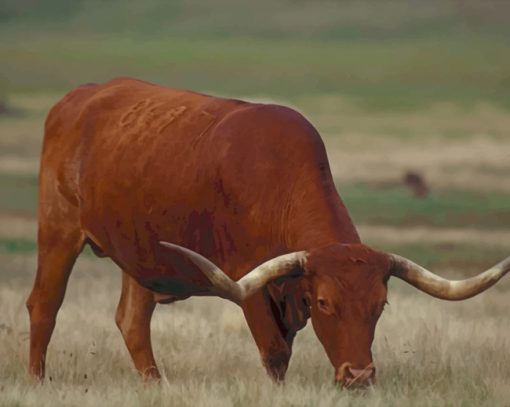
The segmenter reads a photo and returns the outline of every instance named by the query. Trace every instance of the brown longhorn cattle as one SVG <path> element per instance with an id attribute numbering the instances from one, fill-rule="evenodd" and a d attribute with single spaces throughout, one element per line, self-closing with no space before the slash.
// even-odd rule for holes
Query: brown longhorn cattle
<path id="1" fill-rule="evenodd" d="M 510 257 L 482 274 L 463 281 L 446 280 L 399 256 L 378 251 L 363 245 L 335 188 L 323 143 L 315 128 L 300 114 L 286 107 L 213 97 L 187 91 L 171 89 L 131 79 L 117 79 L 107 83 L 83 85 L 66 95 L 50 112 L 46 121 L 40 176 L 38 248 L 38 268 L 33 290 L 26 304 L 30 314 L 30 374 L 43 378 L 46 351 L 73 264 L 86 243 L 99 255 L 109 257 L 123 270 L 122 289 L 116 320 L 137 369 L 146 379 L 159 377 L 150 342 L 150 321 L 156 302 L 166 303 L 196 295 L 217 295 L 240 304 L 269 375 L 275 380 L 284 379 L 295 334 L 310 320 L 335 370 L 335 379 L 347 386 L 371 383 L 376 375 L 371 352 L 375 326 L 385 304 L 388 278 L 395 275 L 434 297 L 450 300 L 463 300 L 484 291 L 510 270 Z"/>

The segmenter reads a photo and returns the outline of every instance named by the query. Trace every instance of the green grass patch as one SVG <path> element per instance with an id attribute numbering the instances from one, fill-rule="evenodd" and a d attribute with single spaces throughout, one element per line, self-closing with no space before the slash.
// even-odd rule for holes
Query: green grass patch
<path id="1" fill-rule="evenodd" d="M 447 101 L 468 106 L 487 101 L 506 108 L 510 108 L 510 97 L 505 86 L 510 65 L 507 43 L 491 37 L 438 38 L 383 42 L 375 40 L 354 42 L 344 41 L 327 42 L 311 40 L 285 39 L 272 41 L 261 39 L 184 39 L 177 37 L 150 39 L 113 37 L 109 38 L 87 37 L 62 39 L 62 35 L 33 37 L 28 33 L 21 39 L 15 38 L 0 44 L 0 78 L 6 78 L 3 84 L 6 92 L 58 90 L 64 92 L 86 82 L 103 82 L 117 76 L 131 76 L 166 85 L 222 95 L 244 96 L 249 95 L 262 95 L 285 98 L 294 101 L 305 95 L 342 95 L 353 103 L 372 110 L 418 109 L 438 102 Z"/>
<path id="2" fill-rule="evenodd" d="M 30 253 L 35 252 L 37 247 L 36 242 L 30 239 L 12 239 L 0 237 L 0 254 L 9 254 Z"/>
<path id="3" fill-rule="evenodd" d="M 338 186 L 339 191 L 355 223 L 403 226 L 460 227 L 465 227 L 485 229 L 506 229 L 510 223 L 510 194 L 502 192 L 480 192 L 449 189 L 445 190 L 435 190 L 427 197 L 422 199 L 414 197 L 408 188 L 400 186 L 390 186 L 384 187 L 359 183 Z"/>
<path id="4" fill-rule="evenodd" d="M 28 215 L 35 216 L 37 205 L 38 180 L 36 175 L 12 174 L 0 173 L 0 212 L 21 215 Z"/>
<path id="5" fill-rule="evenodd" d="M 37 244 L 35 240 L 26 238 L 16 238 L 0 237 L 0 254 L 4 255 L 13 254 L 22 254 L 35 253 L 37 250 Z M 94 253 L 91 248 L 87 244 L 84 248 L 81 254 L 89 257 L 93 256 L 96 257 Z"/>

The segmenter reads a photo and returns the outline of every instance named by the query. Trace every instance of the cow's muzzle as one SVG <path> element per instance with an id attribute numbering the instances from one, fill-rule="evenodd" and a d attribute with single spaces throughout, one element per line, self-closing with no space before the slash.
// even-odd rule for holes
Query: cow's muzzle
<path id="1" fill-rule="evenodd" d="M 364 388 L 375 384 L 375 366 L 371 363 L 362 369 L 356 368 L 355 369 L 351 363 L 345 362 L 338 368 L 335 376 L 336 382 L 340 383 L 345 388 L 351 389 L 360 388 Z"/>

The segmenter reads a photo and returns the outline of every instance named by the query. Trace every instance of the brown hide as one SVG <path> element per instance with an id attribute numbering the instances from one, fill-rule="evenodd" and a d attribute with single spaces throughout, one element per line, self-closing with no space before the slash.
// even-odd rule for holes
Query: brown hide
<path id="1" fill-rule="evenodd" d="M 358 242 L 359 238 L 334 187 L 322 141 L 316 131 L 299 113 L 281 106 L 256 104 L 207 96 L 187 91 L 169 89 L 130 79 L 118 79 L 103 85 L 86 85 L 70 93 L 53 109 L 47 121 L 42 170 L 57 173 L 58 189 L 79 208 L 82 230 L 100 251 L 111 258 L 143 285 L 156 291 L 182 297 L 199 293 L 208 280 L 184 260 L 169 255 L 157 244 L 161 239 L 185 246 L 209 258 L 236 280 L 261 262 L 281 254 L 333 242 Z"/>

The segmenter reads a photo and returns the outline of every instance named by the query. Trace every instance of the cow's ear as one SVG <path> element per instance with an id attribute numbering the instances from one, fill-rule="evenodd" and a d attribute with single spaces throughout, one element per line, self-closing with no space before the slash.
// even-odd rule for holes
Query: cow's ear
<path id="1" fill-rule="evenodd" d="M 312 295 L 310 291 L 308 290 L 306 290 L 303 295 L 303 302 L 307 308 L 310 308 L 312 303 Z"/>
<path id="2" fill-rule="evenodd" d="M 378 259 L 377 266 L 379 271 L 382 275 L 383 282 L 386 286 L 392 274 L 392 262 L 389 256 L 385 253 L 379 253 L 379 257 Z"/>
<path id="3" fill-rule="evenodd" d="M 304 268 L 300 265 L 297 264 L 285 275 L 276 278 L 271 282 L 275 285 L 282 285 L 289 282 L 297 281 L 304 276 Z"/>
<path id="4" fill-rule="evenodd" d="M 383 282 L 386 286 L 391 276 L 391 273 L 389 272 L 385 274 L 383 278 Z"/>
<path id="5" fill-rule="evenodd" d="M 310 277 L 314 275 L 315 274 L 313 269 L 311 265 L 311 262 L 307 262 L 303 267 L 303 276 L 308 277 Z"/>

